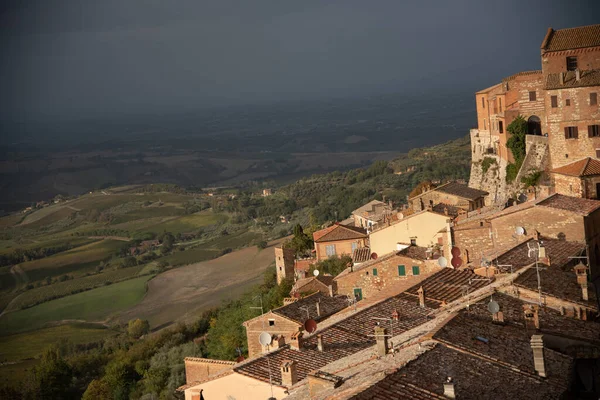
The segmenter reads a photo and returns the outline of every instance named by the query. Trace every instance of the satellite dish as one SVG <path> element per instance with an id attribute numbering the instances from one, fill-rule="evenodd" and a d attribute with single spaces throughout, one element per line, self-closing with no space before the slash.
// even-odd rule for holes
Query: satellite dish
<path id="1" fill-rule="evenodd" d="M 456 257 L 460 256 L 461 252 L 461 250 L 457 247 L 453 247 L 451 250 L 451 254 L 455 257 Z"/>
<path id="2" fill-rule="evenodd" d="M 444 257 L 442 256 L 438 258 L 438 265 L 443 268 L 447 267 L 448 263 L 448 260 Z"/>
<path id="3" fill-rule="evenodd" d="M 519 226 L 517 228 L 516 226 L 515 233 L 520 236 L 521 236 L 525 234 L 525 229 L 523 227 Z"/>
<path id="4" fill-rule="evenodd" d="M 451 265 L 455 268 L 459 268 L 463 264 L 463 260 L 459 257 L 453 257 L 451 261 Z"/>
<path id="5" fill-rule="evenodd" d="M 371 255 L 371 259 L 375 260 L 375 258 L 376 260 L 378 256 L 377 253 L 372 253 Z"/>
<path id="6" fill-rule="evenodd" d="M 491 300 L 488 305 L 488 311 L 493 314 L 499 312 L 500 308 L 499 304 L 495 301 Z"/>
<path id="7" fill-rule="evenodd" d="M 259 343 L 263 346 L 267 346 L 271 344 L 272 339 L 271 335 L 267 332 L 262 332 L 259 336 Z"/>
<path id="8" fill-rule="evenodd" d="M 317 330 L 317 323 L 316 321 L 312 319 L 305 320 L 304 327 L 307 332 L 312 334 L 313 333 Z"/>
<path id="9" fill-rule="evenodd" d="M 320 273 L 319 270 L 316 269 L 313 271 L 313 275 L 316 277 L 318 277 Z"/>

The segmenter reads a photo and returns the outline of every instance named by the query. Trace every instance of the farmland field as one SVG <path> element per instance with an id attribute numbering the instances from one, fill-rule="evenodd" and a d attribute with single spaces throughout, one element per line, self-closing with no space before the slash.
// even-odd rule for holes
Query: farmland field
<path id="1" fill-rule="evenodd" d="M 100 321 L 104 320 L 114 313 L 124 310 L 135 305 L 143 298 L 146 291 L 146 282 L 152 277 L 144 276 L 65 297 L 60 299 L 50 301 L 30 308 L 3 315 L 0 319 L 0 335 L 5 335 L 38 329 L 49 323 L 55 323 L 67 320 Z"/>
<path id="2" fill-rule="evenodd" d="M 144 267 L 142 266 L 111 270 L 89 276 L 57 283 L 32 289 L 25 292 L 13 300 L 5 312 L 15 311 L 56 298 L 63 297 L 71 294 L 77 291 L 82 291 L 105 285 L 109 282 L 113 283 L 136 277 Z"/>

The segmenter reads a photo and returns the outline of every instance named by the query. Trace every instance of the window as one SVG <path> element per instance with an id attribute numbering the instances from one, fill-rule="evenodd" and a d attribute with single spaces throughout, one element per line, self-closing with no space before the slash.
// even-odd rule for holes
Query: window
<path id="1" fill-rule="evenodd" d="M 405 265 L 398 265 L 398 275 L 401 276 L 406 276 L 406 272 Z"/>
<path id="2" fill-rule="evenodd" d="M 534 91 L 530 91 L 529 94 L 529 101 L 536 101 L 536 92 Z"/>
<path id="3" fill-rule="evenodd" d="M 498 99 L 499 105 L 499 111 L 502 112 L 502 99 L 500 98 Z"/>
<path id="4" fill-rule="evenodd" d="M 327 245 L 326 248 L 326 255 L 328 256 L 332 256 L 336 255 L 336 252 L 335 245 Z"/>
<path id="5" fill-rule="evenodd" d="M 482 108 L 485 108 L 485 99 L 483 96 L 481 99 Z"/>
<path id="6" fill-rule="evenodd" d="M 597 93 L 590 93 L 590 105 L 596 105 L 597 103 Z"/>
<path id="7" fill-rule="evenodd" d="M 565 138 L 568 139 L 577 139 L 578 137 L 578 129 L 575 125 L 575 127 L 571 126 L 572 127 L 565 127 L 564 130 Z"/>
<path id="8" fill-rule="evenodd" d="M 420 273 L 420 271 L 419 266 L 412 266 L 412 271 L 413 275 L 419 275 Z"/>
<path id="9" fill-rule="evenodd" d="M 378 276 L 378 272 L 377 268 L 373 268 L 372 272 L 373 276 Z"/>
<path id="10" fill-rule="evenodd" d="M 588 135 L 590 138 L 593 137 L 600 137 L 600 125 L 589 125 L 588 128 Z"/>
<path id="11" fill-rule="evenodd" d="M 498 127 L 499 133 L 503 133 L 503 123 L 502 121 L 498 121 Z"/>
<path id="12" fill-rule="evenodd" d="M 486 130 L 487 128 L 486 120 L 484 117 L 483 122 L 483 129 Z"/>
<path id="13" fill-rule="evenodd" d="M 567 70 L 570 71 L 575 71 L 577 68 L 577 57 L 571 56 L 570 57 L 566 57 L 566 62 Z"/>
<path id="14" fill-rule="evenodd" d="M 571 102 L 570 104 L 570 99 L 566 99 L 565 102 L 565 106 L 570 106 Z"/>
<path id="15" fill-rule="evenodd" d="M 275 320 L 273 319 L 269 319 L 269 326 L 274 326 L 275 324 Z"/>
<path id="16" fill-rule="evenodd" d="M 551 107 L 553 108 L 557 108 L 558 106 L 558 101 L 557 96 L 551 96 Z"/>

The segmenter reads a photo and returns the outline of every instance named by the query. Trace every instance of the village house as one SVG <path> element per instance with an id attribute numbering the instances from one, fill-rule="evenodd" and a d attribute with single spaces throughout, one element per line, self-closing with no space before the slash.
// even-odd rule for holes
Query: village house
<path id="1" fill-rule="evenodd" d="M 381 291 L 400 282 L 411 282 L 411 278 L 426 275 L 440 268 L 437 262 L 440 253 L 436 254 L 431 249 L 415 246 L 409 246 L 401 250 L 389 253 L 356 266 L 349 267 L 334 278 L 338 294 L 352 297 L 359 301 L 364 298 L 368 298 Z"/>
<path id="2" fill-rule="evenodd" d="M 289 294 L 293 297 L 299 297 L 318 292 L 332 296 L 337 292 L 333 276 L 328 274 L 320 274 L 317 276 L 311 276 L 304 278 L 297 279 Z"/>
<path id="3" fill-rule="evenodd" d="M 320 261 L 328 259 L 329 257 L 346 255 L 351 256 L 356 248 L 368 247 L 368 237 L 365 229 L 335 224 L 327 228 L 314 232 L 313 237 L 316 255 L 316 261 Z"/>
<path id="4" fill-rule="evenodd" d="M 272 193 L 272 189 L 268 188 L 266 188 L 262 190 L 262 196 L 265 197 L 271 196 L 273 192 Z"/>
<path id="5" fill-rule="evenodd" d="M 375 257 L 399 250 L 403 248 L 407 245 L 414 245 L 422 247 L 427 247 L 438 244 L 448 242 L 446 230 L 451 222 L 451 216 L 429 210 L 424 210 L 410 215 L 400 220 L 377 226 L 369 235 L 370 248 Z M 442 249 L 442 254 L 448 254 L 449 249 Z"/>
<path id="6" fill-rule="evenodd" d="M 384 218 L 388 217 L 395 213 L 391 201 L 388 203 L 378 200 L 374 200 L 352 211 L 352 217 L 354 221 L 354 226 L 369 229 L 375 225 L 376 225 L 384 220 Z"/>
<path id="7" fill-rule="evenodd" d="M 319 322 L 347 307 L 348 303 L 346 297 L 333 296 L 319 292 L 315 293 L 246 321 L 243 324 L 246 329 L 247 341 L 249 357 L 254 357 L 279 347 L 286 343 L 290 343 L 293 334 L 303 330 L 305 320 L 312 319 Z M 259 343 L 259 335 L 263 332 L 268 332 L 273 337 L 273 341 L 270 347 L 266 348 Z"/>
<path id="8" fill-rule="evenodd" d="M 483 207 L 485 204 L 485 198 L 488 194 L 487 192 L 469 187 L 467 185 L 454 182 L 449 182 L 425 191 L 425 192 L 409 198 L 409 203 L 414 211 L 421 211 L 427 209 L 431 209 L 436 206 L 448 205 L 453 210 L 456 208 L 461 209 L 467 212 Z"/>
<path id="9" fill-rule="evenodd" d="M 579 197 L 593 199 L 600 199 L 600 160 L 591 157 L 587 157 L 580 160 L 556 168 L 551 171 L 553 178 L 555 192 L 569 196 Z"/>

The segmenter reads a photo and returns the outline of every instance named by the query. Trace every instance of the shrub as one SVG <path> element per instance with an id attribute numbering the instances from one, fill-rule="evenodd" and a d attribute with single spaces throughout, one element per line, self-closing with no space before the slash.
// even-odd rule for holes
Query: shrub
<path id="1" fill-rule="evenodd" d="M 515 164 L 513 163 L 509 163 L 506 167 L 506 183 L 510 183 L 514 181 L 519 171 L 519 167 Z"/>
<path id="2" fill-rule="evenodd" d="M 542 172 L 537 170 L 531 172 L 525 176 L 522 177 L 521 182 L 525 185 L 526 189 L 527 187 L 536 186 L 541 178 Z"/>
<path id="3" fill-rule="evenodd" d="M 497 164 L 496 160 L 493 158 L 489 157 L 485 157 L 482 162 L 482 170 L 485 175 L 489 169 L 492 165 Z"/>
<path id="4" fill-rule="evenodd" d="M 131 338 L 137 339 L 149 332 L 149 323 L 147 320 L 143 320 L 139 319 L 130 320 L 128 323 L 127 333 Z"/>

